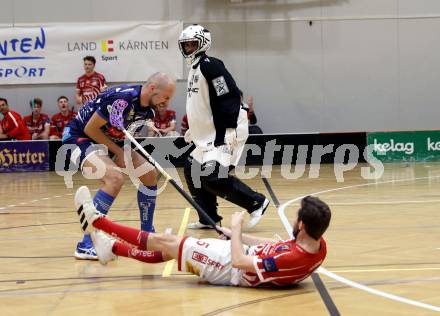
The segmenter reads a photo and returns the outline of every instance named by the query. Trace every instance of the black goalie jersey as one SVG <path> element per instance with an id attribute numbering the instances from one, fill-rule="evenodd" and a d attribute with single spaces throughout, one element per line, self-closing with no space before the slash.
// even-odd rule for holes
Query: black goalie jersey
<path id="1" fill-rule="evenodd" d="M 240 110 L 240 92 L 233 78 L 226 68 L 221 60 L 203 55 L 199 61 L 190 68 L 188 79 L 186 111 L 188 116 L 188 121 L 191 133 L 191 139 L 197 147 L 207 149 L 224 144 L 224 139 L 227 128 L 237 128 L 237 123 Z"/>

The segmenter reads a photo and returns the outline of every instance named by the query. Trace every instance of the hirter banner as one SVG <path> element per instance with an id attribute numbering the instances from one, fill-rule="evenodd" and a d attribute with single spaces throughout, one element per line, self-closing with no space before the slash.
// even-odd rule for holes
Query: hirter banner
<path id="1" fill-rule="evenodd" d="M 0 172 L 30 171 L 49 171 L 49 147 L 47 141 L 4 141 L 0 143 Z"/>
<path id="2" fill-rule="evenodd" d="M 167 22 L 148 22 L 142 23 L 126 22 L 96 23 L 68 23 L 61 25 L 52 24 L 36 25 L 16 25 L 12 27 L 0 28 L 0 85 L 10 84 L 75 83 L 78 77 L 84 73 L 82 58 L 89 55 L 96 57 L 97 62 L 95 70 L 103 74 L 108 82 L 136 82 L 145 81 L 148 76 L 157 71 L 165 72 L 179 79 L 183 79 L 183 58 L 179 50 L 177 42 L 182 29 L 182 21 L 169 21 Z"/>

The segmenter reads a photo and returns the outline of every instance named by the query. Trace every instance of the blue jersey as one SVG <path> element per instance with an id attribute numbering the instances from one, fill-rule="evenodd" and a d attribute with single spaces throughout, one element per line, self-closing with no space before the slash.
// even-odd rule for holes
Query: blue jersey
<path id="1" fill-rule="evenodd" d="M 63 135 L 63 141 L 72 137 L 81 138 L 88 138 L 84 131 L 87 124 L 95 112 L 107 122 L 101 129 L 108 136 L 114 139 L 118 139 L 123 138 L 122 128 L 128 130 L 130 125 L 136 121 L 145 120 L 154 118 L 154 110 L 150 107 L 142 107 L 140 104 L 141 85 L 121 85 L 110 88 L 104 92 L 100 93 L 95 99 L 88 102 L 82 106 L 77 115 L 69 124 L 68 135 Z"/>

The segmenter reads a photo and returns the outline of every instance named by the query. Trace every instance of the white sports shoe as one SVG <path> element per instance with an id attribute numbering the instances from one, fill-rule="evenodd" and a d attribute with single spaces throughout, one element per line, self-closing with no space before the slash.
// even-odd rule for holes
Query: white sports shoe
<path id="1" fill-rule="evenodd" d="M 103 232 L 101 231 L 94 231 L 91 233 L 91 237 L 99 260 L 102 265 L 106 265 L 109 262 L 117 259 L 117 257 L 112 251 L 113 244 L 116 242 L 116 239 L 110 237 Z"/>
<path id="2" fill-rule="evenodd" d="M 189 223 L 187 226 L 188 229 L 214 229 L 211 225 L 203 224 L 199 222 L 195 222 L 193 223 Z M 216 225 L 220 226 L 220 222 L 217 222 Z"/>
<path id="3" fill-rule="evenodd" d="M 96 209 L 93 203 L 89 189 L 85 186 L 81 186 L 76 192 L 74 200 L 75 201 L 75 205 L 77 209 L 77 213 L 80 219 L 80 224 L 83 231 L 87 233 L 91 233 L 94 229 L 92 223 L 97 219 L 101 217 L 105 216 Z"/>
<path id="4" fill-rule="evenodd" d="M 260 207 L 261 208 L 259 208 L 251 213 L 250 214 L 250 218 L 247 224 L 247 228 L 251 228 L 253 227 L 259 222 L 263 215 L 269 204 L 269 200 L 266 198 Z"/>

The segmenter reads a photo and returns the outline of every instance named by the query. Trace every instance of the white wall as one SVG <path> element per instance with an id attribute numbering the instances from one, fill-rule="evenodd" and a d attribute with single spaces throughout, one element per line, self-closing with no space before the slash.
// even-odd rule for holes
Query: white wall
<path id="1" fill-rule="evenodd" d="M 151 20 L 182 20 L 186 23 L 200 22 L 212 32 L 213 46 L 209 54 L 222 58 L 243 91 L 254 96 L 259 123 L 265 132 L 288 132 L 434 129 L 439 127 L 440 108 L 439 103 L 440 51 L 440 0 L 245 0 L 237 4 L 224 0 L 129 0 L 121 4 L 120 0 L 1 0 L 0 23 L 10 27 L 16 23 Z M 55 113 L 55 98 L 64 93 L 73 99 L 74 87 L 67 85 L 0 86 L 0 95 L 8 96 L 11 106 L 22 112 L 29 112 L 28 100 L 35 95 L 44 98 L 46 112 Z M 185 82 L 179 82 L 173 105 L 180 117 L 184 113 L 185 93 Z"/>

